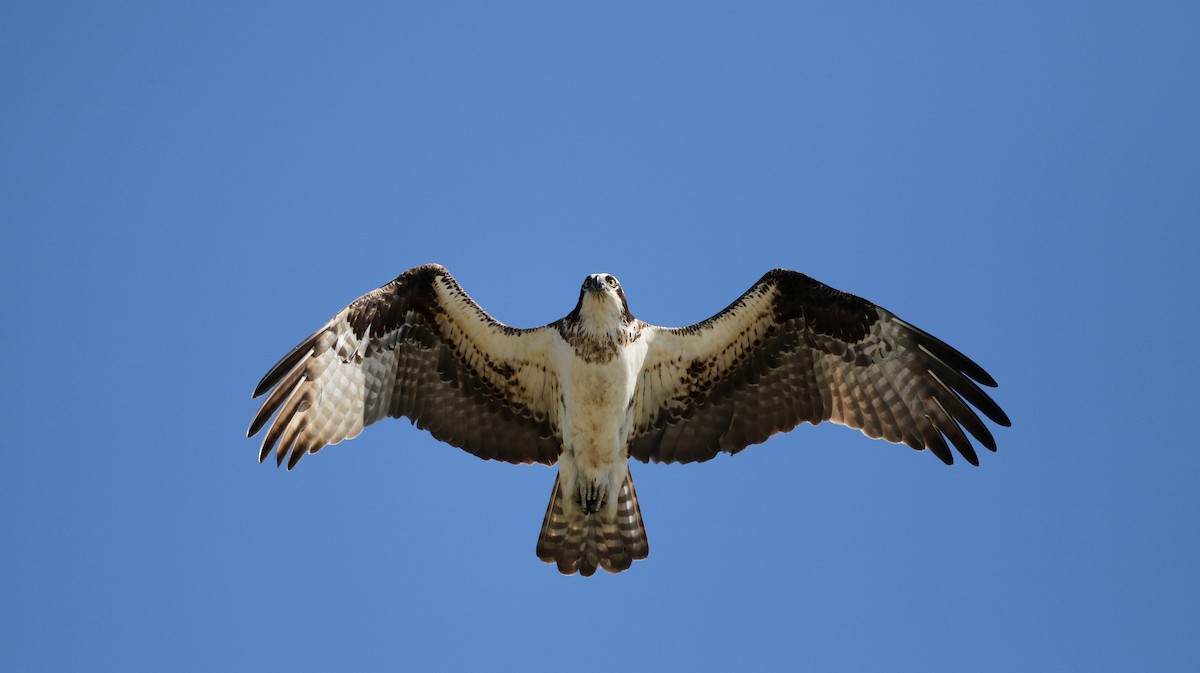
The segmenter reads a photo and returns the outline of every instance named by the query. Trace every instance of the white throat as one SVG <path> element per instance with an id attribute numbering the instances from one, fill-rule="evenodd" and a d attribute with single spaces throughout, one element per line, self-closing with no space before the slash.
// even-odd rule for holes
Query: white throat
<path id="1" fill-rule="evenodd" d="M 618 296 L 613 292 L 606 291 L 601 293 L 590 292 L 585 294 L 579 313 L 581 329 L 592 336 L 611 336 L 615 338 L 622 334 L 626 330 L 624 308 Z"/>

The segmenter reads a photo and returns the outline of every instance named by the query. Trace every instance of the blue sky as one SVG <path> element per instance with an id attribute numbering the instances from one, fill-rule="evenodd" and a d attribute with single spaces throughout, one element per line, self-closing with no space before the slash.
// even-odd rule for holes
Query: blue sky
<path id="1" fill-rule="evenodd" d="M 1182 670 L 1200 658 L 1195 409 L 1196 257 L 1200 216 L 1200 12 L 1190 3 L 842 3 L 396 4 L 7 2 L 0 12 L 0 305 L 6 318 L 0 482 L 0 670 L 621 670 Z M 716 313 L 772 266 L 790 267 L 877 302 L 961 349 L 992 372 L 1013 428 L 993 428 L 1001 449 L 972 469 L 832 426 L 804 427 L 737 455 L 694 466 L 633 465 L 652 555 L 621 576 L 561 577 L 532 553 L 554 471 L 482 462 L 393 420 L 304 461 L 291 473 L 256 464 L 257 444 L 243 435 L 257 404 L 248 396 L 265 369 L 346 303 L 413 265 L 442 262 L 492 315 L 515 326 L 539 326 L 568 312 L 584 274 L 607 270 L 622 279 L 634 314 L 656 324 L 688 324 Z"/>

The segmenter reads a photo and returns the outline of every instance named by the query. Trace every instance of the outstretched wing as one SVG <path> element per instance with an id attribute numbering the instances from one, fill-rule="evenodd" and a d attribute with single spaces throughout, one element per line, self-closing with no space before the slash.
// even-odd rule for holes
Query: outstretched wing
<path id="1" fill-rule="evenodd" d="M 634 425 L 629 455 L 643 461 L 668 462 L 705 461 L 722 451 L 733 453 L 806 421 L 813 424 L 828 420 L 860 430 L 868 436 L 931 451 L 946 463 L 954 462 L 946 439 L 973 465 L 979 461 L 965 430 L 990 451 L 996 448 L 992 435 L 970 405 L 1001 426 L 1011 424 L 1004 412 L 975 382 L 994 387 L 996 383 L 979 365 L 938 339 L 864 299 L 834 289 L 795 271 L 772 270 L 725 310 L 704 322 L 685 328 L 648 327 L 648 352 L 633 407 Z"/>
<path id="2" fill-rule="evenodd" d="M 270 392 L 248 429 L 248 437 L 267 427 L 260 454 L 260 462 L 274 449 L 279 465 L 287 455 L 289 470 L 304 455 L 358 435 L 367 426 L 387 416 L 408 418 L 437 438 L 483 458 L 516 463 L 555 463 L 561 444 L 552 402 L 558 398 L 556 377 L 543 366 L 550 333 L 546 328 L 519 330 L 496 321 L 474 302 L 442 266 L 428 265 L 412 269 L 382 287 L 360 297 L 280 360 L 258 384 L 253 397 Z"/>

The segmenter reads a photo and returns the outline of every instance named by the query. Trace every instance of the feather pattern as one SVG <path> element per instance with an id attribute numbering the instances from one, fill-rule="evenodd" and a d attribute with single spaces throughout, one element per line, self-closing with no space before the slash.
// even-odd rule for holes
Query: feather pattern
<path id="1" fill-rule="evenodd" d="M 1010 425 L 1006 414 L 975 382 L 994 387 L 995 382 L 981 367 L 943 342 L 864 299 L 835 290 L 800 273 L 781 269 L 770 272 L 727 308 L 706 321 L 684 328 L 645 327 L 649 348 L 639 385 L 630 456 L 648 462 L 688 462 L 709 460 L 721 452 L 734 453 L 805 422 L 816 424 L 826 420 L 861 430 L 867 436 L 931 451 L 947 464 L 954 462 L 946 438 L 970 464 L 979 460 L 964 430 L 993 452 L 995 440 L 970 405 L 999 425 Z"/>
<path id="2" fill-rule="evenodd" d="M 634 560 L 641 560 L 648 556 L 649 548 L 640 509 L 631 477 L 627 471 L 619 492 L 615 517 L 602 513 L 586 514 L 564 501 L 560 477 L 556 479 L 535 552 L 542 561 L 556 564 L 562 574 L 578 574 L 590 577 L 598 567 L 612 573 L 620 572 L 629 568 Z"/>
<path id="3" fill-rule="evenodd" d="M 260 453 L 262 461 L 274 450 L 278 462 L 291 468 L 305 455 L 358 435 L 365 427 L 385 417 L 406 417 L 439 439 L 481 457 L 509 462 L 554 464 L 559 452 L 555 404 L 557 383 L 545 364 L 545 351 L 554 330 L 548 327 L 526 330 L 509 327 L 493 319 L 473 301 L 443 267 L 431 265 L 411 269 L 388 284 L 357 299 L 273 366 L 255 389 L 255 397 L 270 392 L 250 426 L 248 437 L 267 427 Z"/>

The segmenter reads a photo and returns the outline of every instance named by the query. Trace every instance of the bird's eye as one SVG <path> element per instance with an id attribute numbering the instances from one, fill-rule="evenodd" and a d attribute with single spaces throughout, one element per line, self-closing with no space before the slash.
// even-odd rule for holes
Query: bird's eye
<path id="1" fill-rule="evenodd" d="M 606 276 L 606 282 L 610 287 L 615 288 L 619 285 L 617 281 L 613 276 Z"/>

